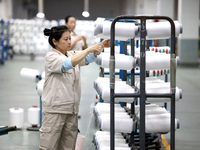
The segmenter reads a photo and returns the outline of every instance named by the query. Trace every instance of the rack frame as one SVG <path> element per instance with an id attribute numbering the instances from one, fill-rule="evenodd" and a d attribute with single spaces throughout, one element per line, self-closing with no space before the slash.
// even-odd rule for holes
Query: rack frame
<path id="1" fill-rule="evenodd" d="M 172 19 L 166 16 L 118 16 L 112 21 L 110 34 L 111 40 L 110 65 L 109 63 L 110 79 L 110 114 L 111 112 L 110 119 L 110 142 L 111 150 L 115 150 L 115 141 L 114 137 L 115 133 L 115 113 L 114 115 L 115 110 L 114 105 L 116 96 L 117 97 L 140 97 L 140 142 L 139 140 L 140 145 L 140 149 L 143 150 L 145 149 L 145 99 L 148 97 L 167 97 L 171 98 L 171 117 L 170 136 L 170 140 L 171 150 L 175 150 L 175 103 L 176 81 L 176 70 L 175 49 L 175 25 Z M 148 19 L 157 19 L 166 20 L 170 23 L 171 27 L 171 44 L 170 65 L 170 85 L 171 93 L 161 94 L 146 94 L 145 89 L 145 74 L 146 70 L 145 63 L 145 54 L 146 30 L 146 20 Z M 116 22 L 120 20 L 121 19 L 138 19 L 141 21 L 140 24 L 140 30 L 139 28 L 140 36 L 140 42 L 141 44 L 140 49 L 140 53 L 144 57 L 141 57 L 140 62 L 140 92 L 138 93 L 129 93 L 125 94 L 121 93 L 116 94 L 115 91 L 115 26 Z"/>

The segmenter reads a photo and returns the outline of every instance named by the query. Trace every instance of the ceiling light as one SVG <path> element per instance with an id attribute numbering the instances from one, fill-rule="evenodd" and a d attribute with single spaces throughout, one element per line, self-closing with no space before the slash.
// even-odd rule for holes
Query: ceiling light
<path id="1" fill-rule="evenodd" d="M 87 11 L 83 11 L 82 14 L 83 17 L 89 17 L 90 15 L 91 14 Z"/>
<path id="2" fill-rule="evenodd" d="M 43 19 L 45 16 L 45 14 L 40 12 L 39 13 L 38 12 L 36 16 L 39 18 Z"/>

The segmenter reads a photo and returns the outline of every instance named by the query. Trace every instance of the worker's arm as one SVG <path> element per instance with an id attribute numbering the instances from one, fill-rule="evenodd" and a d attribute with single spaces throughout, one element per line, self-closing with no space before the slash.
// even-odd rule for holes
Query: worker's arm
<path id="1" fill-rule="evenodd" d="M 101 43 L 97 44 L 94 45 L 88 48 L 83 51 L 82 51 L 79 53 L 78 53 L 71 57 L 71 60 L 72 66 L 76 66 L 78 64 L 90 53 L 94 53 L 94 56 L 96 56 L 100 54 L 101 54 L 102 50 L 103 52 L 104 47 L 110 47 L 110 40 L 103 40 Z"/>
<path id="2" fill-rule="evenodd" d="M 84 42 L 83 50 L 87 48 L 88 47 L 87 42 L 87 40 L 85 36 L 82 36 L 82 38 Z"/>
<path id="3" fill-rule="evenodd" d="M 100 54 L 102 52 L 103 48 L 104 48 L 102 44 L 98 43 L 100 44 L 96 44 L 86 49 L 85 50 L 78 53 L 72 56 L 71 59 L 72 66 L 76 66 L 78 64 L 84 59 L 85 59 L 85 58 L 89 53 L 93 53 Z"/>
<path id="4" fill-rule="evenodd" d="M 93 45 L 94 46 L 89 47 L 83 51 L 71 57 L 72 66 L 75 66 L 81 62 L 89 53 L 94 53 L 94 56 L 96 56 L 100 54 L 101 54 L 102 50 L 103 52 L 104 47 L 110 47 L 110 40 L 103 40 L 101 43 Z"/>
<path id="5" fill-rule="evenodd" d="M 110 40 L 103 40 L 105 41 L 100 42 L 102 43 L 96 44 L 86 49 L 85 50 L 78 53 L 71 57 L 65 59 L 65 61 L 63 63 L 61 71 L 64 72 L 75 67 L 78 64 L 85 58 L 86 60 L 86 64 L 93 62 L 95 60 L 95 56 L 99 55 L 102 51 L 104 47 L 109 47 L 110 45 Z"/>
<path id="6" fill-rule="evenodd" d="M 82 37 L 80 34 L 80 36 L 76 36 L 71 42 L 71 48 L 73 48 L 76 43 L 83 38 Z"/>

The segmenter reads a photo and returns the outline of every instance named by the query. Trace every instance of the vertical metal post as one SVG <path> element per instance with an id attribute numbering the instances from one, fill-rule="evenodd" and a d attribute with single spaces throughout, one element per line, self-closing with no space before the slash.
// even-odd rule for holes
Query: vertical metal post
<path id="1" fill-rule="evenodd" d="M 169 75 L 165 74 L 165 82 L 168 82 L 168 76 Z M 167 102 L 164 103 L 164 108 L 167 109 Z"/>
<path id="2" fill-rule="evenodd" d="M 123 54 L 127 55 L 127 41 L 123 41 Z M 122 80 L 125 81 L 127 81 L 127 70 L 123 70 L 123 76 Z"/>
<path id="3" fill-rule="evenodd" d="M 135 54 L 135 39 L 131 39 L 131 56 L 133 56 L 134 58 Z M 135 69 L 134 67 L 131 71 L 131 86 L 134 86 L 135 84 Z M 131 103 L 131 114 L 135 114 L 135 107 L 134 103 L 135 102 Z M 135 97 L 134 99 L 136 99 Z"/>
<path id="4" fill-rule="evenodd" d="M 135 54 L 135 40 L 133 39 L 131 39 L 131 56 L 133 56 L 134 58 Z M 132 87 L 135 83 L 135 75 L 134 77 L 135 72 L 135 68 L 134 67 L 131 71 L 131 85 Z"/>
<path id="5" fill-rule="evenodd" d="M 115 81 L 115 53 L 114 49 L 115 45 L 115 21 L 113 21 L 111 25 L 111 43 L 110 47 L 111 45 L 110 60 L 109 66 L 110 76 L 110 150 L 114 150 L 115 148 L 115 111 L 114 104 L 115 102 L 114 97 Z"/>
<path id="6" fill-rule="evenodd" d="M 171 87 L 172 96 L 171 101 L 171 132 L 170 134 L 171 138 L 170 136 L 171 141 L 170 142 L 171 146 L 171 150 L 175 150 L 175 101 L 176 85 L 176 63 L 175 54 L 173 54 L 175 53 L 171 54 L 171 60 L 170 71 Z"/>
<path id="7" fill-rule="evenodd" d="M 3 65 L 4 61 L 4 53 L 5 49 L 4 44 L 4 23 L 3 18 L 0 23 L 1 30 L 0 31 L 1 44 L 2 48 L 1 53 L 1 60 L 0 60 Z"/>
<path id="8" fill-rule="evenodd" d="M 125 41 L 120 41 L 120 54 L 124 54 L 127 55 L 127 42 Z M 120 68 L 120 77 L 122 80 L 123 81 L 127 81 L 127 70 L 121 70 Z"/>
<path id="9" fill-rule="evenodd" d="M 139 45 L 139 40 L 136 40 L 136 46 L 138 49 Z"/>
<path id="10" fill-rule="evenodd" d="M 171 100 L 171 125 L 170 140 L 171 150 L 175 150 L 175 101 L 176 85 L 176 66 L 175 49 L 175 25 L 172 19 L 168 19 L 168 20 L 171 24 L 171 52 L 170 57 L 171 55 L 170 64 L 170 86 L 172 95 Z"/>
<path id="11" fill-rule="evenodd" d="M 168 74 L 166 72 L 165 77 L 165 82 L 168 82 Z M 169 46 L 169 39 L 166 39 L 166 46 Z M 167 102 L 165 102 L 164 105 L 165 109 L 167 109 Z"/>
<path id="12" fill-rule="evenodd" d="M 135 54 L 135 40 L 133 39 L 131 39 L 131 56 L 133 56 L 134 58 Z M 131 86 L 134 86 L 135 84 L 135 69 L 134 67 L 131 71 Z M 135 114 L 135 101 L 134 101 L 131 103 L 131 114 Z M 134 144 L 134 131 L 132 131 L 131 134 L 131 143 Z M 133 99 L 135 100 L 136 98 Z"/>
<path id="13" fill-rule="evenodd" d="M 146 19 L 145 17 L 141 17 L 140 34 L 141 32 L 140 47 L 140 148 L 141 150 L 145 150 L 145 101 L 146 97 L 145 86 L 145 77 L 146 73 L 145 72 L 146 68 L 145 59 L 145 49 L 146 33 Z"/>
<path id="14" fill-rule="evenodd" d="M 170 140 L 171 150 L 175 150 L 175 96 L 173 93 L 171 101 L 171 125 Z"/>
<path id="15" fill-rule="evenodd" d="M 114 150 L 115 141 L 114 136 L 115 138 L 115 111 L 114 102 L 115 104 L 114 100 L 114 96 L 115 80 L 115 56 L 112 56 L 111 54 L 110 59 L 110 68 L 109 66 L 110 70 L 110 142 L 111 150 Z"/>
<path id="16" fill-rule="evenodd" d="M 149 40 L 149 46 L 152 46 L 153 44 L 153 40 Z"/>
<path id="17" fill-rule="evenodd" d="M 127 41 L 120 41 L 120 54 L 124 54 L 127 55 Z M 127 81 L 127 70 L 121 70 L 120 68 L 119 76 L 120 74 L 120 79 L 122 79 L 122 81 Z M 126 106 L 126 102 L 120 102 L 120 103 L 122 107 Z"/>
<path id="18" fill-rule="evenodd" d="M 4 44 L 4 37 L 2 35 L 1 44 L 2 48 L 1 53 L 1 62 L 3 65 L 4 61 L 4 53 L 5 49 Z"/>
<path id="19" fill-rule="evenodd" d="M 40 95 L 40 128 L 42 125 L 42 116 L 43 118 L 42 113 L 42 97 Z"/>

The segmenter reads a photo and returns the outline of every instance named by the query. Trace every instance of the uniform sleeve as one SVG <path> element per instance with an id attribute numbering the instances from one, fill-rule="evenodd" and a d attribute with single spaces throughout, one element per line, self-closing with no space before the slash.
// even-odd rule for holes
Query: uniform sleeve
<path id="1" fill-rule="evenodd" d="M 50 52 L 49 54 L 48 52 L 45 58 L 45 64 L 46 68 L 49 72 L 62 73 L 62 67 L 64 60 L 65 62 L 66 56 L 62 55 L 64 56 L 61 55 Z"/>
<path id="2" fill-rule="evenodd" d="M 85 63 L 86 65 L 95 61 L 96 58 L 93 53 L 89 53 L 85 58 Z"/>
<path id="3" fill-rule="evenodd" d="M 74 68 L 71 62 L 71 57 L 67 58 L 66 58 L 63 63 L 61 70 L 63 72 L 65 72 L 69 70 L 69 69 L 73 69 Z"/>

